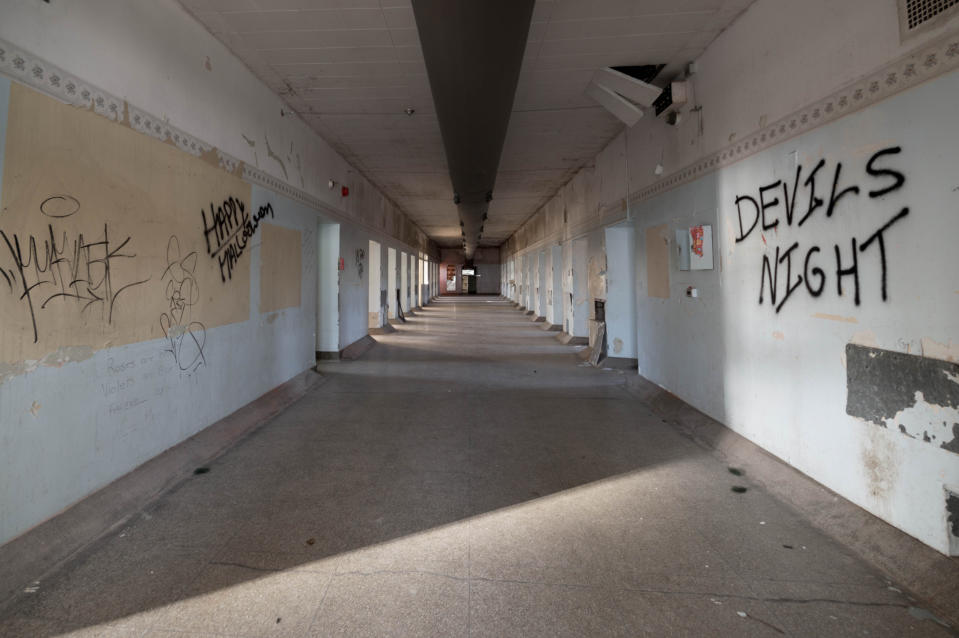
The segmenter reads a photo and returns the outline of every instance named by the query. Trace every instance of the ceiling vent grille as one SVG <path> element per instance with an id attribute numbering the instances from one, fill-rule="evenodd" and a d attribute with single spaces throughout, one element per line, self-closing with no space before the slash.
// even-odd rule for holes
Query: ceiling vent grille
<path id="1" fill-rule="evenodd" d="M 914 34 L 931 28 L 959 12 L 959 0 L 899 0 L 899 11 L 901 38 L 905 39 Z"/>

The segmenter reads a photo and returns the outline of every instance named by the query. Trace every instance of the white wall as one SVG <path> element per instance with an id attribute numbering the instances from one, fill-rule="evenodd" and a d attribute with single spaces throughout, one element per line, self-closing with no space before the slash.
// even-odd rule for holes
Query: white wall
<path id="1" fill-rule="evenodd" d="M 956 269 L 951 238 L 959 232 L 959 218 L 950 212 L 959 204 L 949 172 L 959 161 L 959 129 L 953 125 L 955 100 L 959 95 L 959 72 L 951 74 L 767 151 L 713 175 L 645 203 L 637 216 L 646 226 L 667 221 L 678 227 L 689 210 L 714 209 L 717 270 L 688 277 L 703 293 L 699 299 L 684 298 L 682 279 L 673 283 L 670 300 L 652 299 L 639 292 L 639 325 L 673 327 L 640 333 L 640 371 L 829 487 L 943 551 L 947 546 L 943 484 L 959 484 L 959 456 L 938 446 L 952 439 L 952 430 L 939 422 L 959 422 L 959 411 L 944 406 L 920 423 L 904 412 L 886 429 L 846 415 L 845 343 L 856 343 L 922 355 L 930 342 L 947 344 L 959 341 L 959 297 L 952 289 Z M 806 171 L 824 157 L 830 178 L 837 162 L 843 162 L 847 185 L 860 185 L 863 194 L 843 200 L 831 218 L 820 208 L 803 227 L 787 226 L 782 206 L 772 210 L 781 221 L 775 232 L 754 232 L 740 243 L 735 198 L 742 194 L 758 195 L 759 186 L 795 176 L 794 151 Z M 784 263 L 780 265 L 778 311 L 772 307 L 768 280 L 762 305 L 758 302 L 764 258 L 788 249 L 796 241 L 790 286 L 802 275 L 817 292 L 822 280 L 813 269 L 823 269 L 825 286 L 817 298 L 804 283 L 786 299 Z M 883 162 L 907 176 L 902 189 L 881 198 L 870 199 L 864 192 L 890 182 L 865 175 L 865 164 L 878 149 L 901 145 L 903 152 Z M 843 296 L 838 296 L 835 249 L 838 245 L 844 267 L 852 263 L 851 240 L 857 239 L 860 303 L 854 303 L 852 278 L 845 279 Z M 910 212 L 885 232 L 885 270 L 876 240 L 863 252 L 862 244 L 906 207 Z M 925 431 L 938 437 L 930 444 L 895 431 L 901 422 L 916 436 Z M 800 191 L 799 206 L 807 207 L 808 194 Z M 882 298 L 883 269 L 886 277 L 887 299 Z"/>
<path id="2" fill-rule="evenodd" d="M 318 296 L 316 322 L 316 351 L 327 353 L 339 352 L 339 288 L 338 261 L 340 254 L 340 224 L 321 222 L 317 224 L 318 262 Z"/>
<path id="3" fill-rule="evenodd" d="M 563 251 L 562 246 L 556 245 L 549 248 L 549 259 L 547 271 L 547 322 L 553 325 L 563 326 L 563 299 L 564 295 L 563 284 Z"/>
<path id="4" fill-rule="evenodd" d="M 397 319 L 397 300 L 398 276 L 397 253 L 396 249 L 390 247 L 386 249 L 388 250 L 387 264 L 387 287 L 388 315 L 390 319 Z"/>
<path id="5" fill-rule="evenodd" d="M 605 242 L 607 258 L 607 267 L 606 282 L 607 292 L 605 315 L 608 349 L 608 356 L 617 358 L 632 359 L 636 357 L 636 311 L 634 229 L 630 226 L 607 228 L 605 232 Z"/>
<path id="6" fill-rule="evenodd" d="M 535 265 L 536 269 L 535 276 L 535 291 L 536 295 L 535 304 L 536 315 L 539 317 L 546 317 L 547 290 L 546 273 L 546 265 L 547 253 L 542 250 L 537 253 Z"/>
<path id="7" fill-rule="evenodd" d="M 401 271 L 402 279 L 401 302 L 404 312 L 408 312 L 412 307 L 410 293 L 412 284 L 413 274 L 410 269 L 410 254 L 403 252 L 402 257 Z"/>
<path id="8" fill-rule="evenodd" d="M 591 230 L 622 222 L 627 145 L 632 221 L 635 225 L 636 349 L 641 373 L 847 498 L 941 551 L 948 551 L 944 485 L 959 486 L 959 456 L 940 446 L 952 439 L 950 424 L 959 420 L 955 407 L 917 403 L 879 425 L 847 414 L 846 345 L 852 343 L 951 361 L 959 360 L 959 310 L 952 239 L 959 231 L 959 204 L 954 167 L 959 163 L 959 136 L 954 109 L 959 94 L 959 18 L 900 44 L 895 3 L 867 0 L 827 1 L 759 0 L 706 49 L 691 80 L 691 97 L 676 128 L 650 116 L 616 139 L 507 242 L 503 255 L 519 260 L 553 241 L 563 243 L 566 294 L 571 290 L 575 247 L 585 245 L 588 260 L 599 256 Z M 670 233 L 700 222 L 713 226 L 715 268 L 707 271 L 680 271 L 671 241 L 668 299 L 648 296 L 645 243 L 646 229 L 666 223 Z M 860 246 L 905 207 L 910 211 L 885 233 L 887 299 L 882 298 L 882 265 L 876 240 L 857 253 L 861 303 L 851 298 L 852 279 L 846 277 L 844 296 L 837 293 L 835 246 L 840 246 L 844 266 L 851 260 L 853 237 Z M 781 182 L 792 191 L 798 166 L 804 180 L 821 159 L 815 194 L 827 202 L 801 226 L 786 221 Z M 768 282 L 763 304 L 758 303 L 763 263 L 796 242 L 788 280 L 798 285 L 778 312 L 770 306 Z M 760 198 L 759 188 L 781 181 L 763 196 L 780 202 L 767 210 L 767 224 L 738 243 L 737 196 Z M 892 175 L 869 175 L 867 165 L 877 151 L 897 146 L 902 152 L 879 157 L 873 165 L 903 173 L 903 187 L 872 198 L 868 194 L 894 182 Z M 843 164 L 839 191 L 855 184 L 861 192 L 843 197 L 832 216 L 825 215 L 837 166 Z M 810 198 L 801 181 L 796 206 L 804 213 Z M 787 261 L 779 267 L 779 303 L 784 299 Z M 615 288 L 614 267 L 610 262 L 606 284 Z M 554 228 L 564 206 L 570 221 Z M 817 268 L 822 269 L 826 284 L 819 294 Z M 698 298 L 685 297 L 687 286 L 698 288 Z M 658 162 L 666 168 L 661 176 L 653 172 Z"/>
<path id="9" fill-rule="evenodd" d="M 566 333 L 576 337 L 588 337 L 588 319 L 590 315 L 588 291 L 587 266 L 589 257 L 587 240 L 583 238 L 578 238 L 569 243 L 570 250 L 567 271 L 567 283 L 565 289 L 565 294 L 567 324 Z"/>
<path id="10" fill-rule="evenodd" d="M 371 268 L 377 268 L 372 262 L 377 258 L 371 258 L 370 249 L 371 241 L 379 245 L 380 277 L 379 287 L 382 291 L 384 275 L 382 267 L 382 250 L 391 247 L 404 256 L 401 263 L 407 270 L 400 270 L 400 280 L 405 283 L 403 302 L 404 312 L 409 310 L 411 299 L 415 302 L 417 258 L 398 249 L 410 247 L 380 233 L 372 233 L 366 228 L 354 224 L 344 223 L 340 225 L 339 256 L 344 260 L 344 269 L 338 272 L 339 351 L 368 335 L 370 323 L 369 313 L 377 310 L 369 310 L 372 297 L 370 279 Z M 387 295 L 396 295 L 395 289 Z"/>
<path id="11" fill-rule="evenodd" d="M 369 266 L 368 271 L 368 320 L 370 328 L 378 328 L 383 325 L 384 318 L 383 305 L 381 301 L 382 284 L 383 280 L 381 258 L 382 249 L 380 243 L 370 239 L 367 257 Z"/>

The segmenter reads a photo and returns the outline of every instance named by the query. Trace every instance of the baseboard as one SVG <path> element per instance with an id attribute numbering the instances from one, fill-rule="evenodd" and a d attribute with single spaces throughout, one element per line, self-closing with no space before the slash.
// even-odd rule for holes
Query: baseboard
<path id="1" fill-rule="evenodd" d="M 540 329 L 550 332 L 562 332 L 562 326 L 558 324 L 551 324 L 548 322 L 544 322 Z"/>
<path id="2" fill-rule="evenodd" d="M 55 516 L 0 547 L 0 610 L 30 582 L 42 579 L 92 543 L 124 524 L 163 494 L 191 476 L 195 468 L 209 463 L 305 394 L 324 378 L 311 369 L 303 372 L 187 439 L 151 459 Z"/>
<path id="3" fill-rule="evenodd" d="M 857 506 L 719 422 L 700 412 L 671 393 L 638 374 L 626 374 L 626 389 L 666 422 L 701 446 L 714 451 L 730 466 L 743 470 L 750 479 L 800 514 L 807 522 L 845 546 L 888 577 L 903 585 L 915 596 L 928 602 L 936 615 L 955 626 L 959 625 L 959 561 L 944 555 Z"/>
<path id="4" fill-rule="evenodd" d="M 526 315 L 531 316 L 535 314 L 535 311 L 533 310 L 529 310 L 525 311 L 525 313 Z"/>
<path id="5" fill-rule="evenodd" d="M 546 321 L 546 320 L 545 316 L 538 316 L 534 315 L 531 319 L 532 322 L 537 323 L 542 323 Z"/>
<path id="6" fill-rule="evenodd" d="M 327 360 L 338 360 L 340 356 L 339 351 L 316 351 L 316 361 Z"/>
<path id="7" fill-rule="evenodd" d="M 638 358 L 614 357 L 607 356 L 606 358 L 601 361 L 602 367 L 623 370 L 634 370 L 638 368 Z"/>

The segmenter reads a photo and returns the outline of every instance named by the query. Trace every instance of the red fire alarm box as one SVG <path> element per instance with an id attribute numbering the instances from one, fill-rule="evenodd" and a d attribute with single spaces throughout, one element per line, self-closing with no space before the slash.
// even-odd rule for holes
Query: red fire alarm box
<path id="1" fill-rule="evenodd" d="M 342 271 L 345 270 L 345 262 L 344 260 L 341 256 L 338 261 L 338 270 Z"/>
<path id="2" fill-rule="evenodd" d="M 349 190 L 348 186 L 345 186 L 345 185 L 341 187 L 341 196 L 346 198 L 349 194 Z"/>

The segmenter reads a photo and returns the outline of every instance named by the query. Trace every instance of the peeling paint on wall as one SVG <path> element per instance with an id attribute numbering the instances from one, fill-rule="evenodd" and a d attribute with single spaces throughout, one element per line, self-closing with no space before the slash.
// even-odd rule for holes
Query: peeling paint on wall
<path id="1" fill-rule="evenodd" d="M 247 144 L 249 146 L 253 149 L 255 166 L 259 168 L 258 156 L 255 149 L 256 144 L 255 140 L 252 139 L 241 133 L 241 136 Z"/>
<path id="2" fill-rule="evenodd" d="M 877 505 L 883 508 L 887 496 L 896 484 L 899 473 L 899 462 L 896 446 L 884 436 L 883 432 L 872 430 L 864 441 L 862 451 L 862 460 L 866 475 L 868 489 L 871 496 L 877 501 Z"/>
<path id="3" fill-rule="evenodd" d="M 597 257 L 590 257 L 587 264 L 588 282 L 588 292 L 591 299 L 605 299 L 607 294 L 606 283 L 606 274 L 607 268 L 605 252 Z"/>
<path id="4" fill-rule="evenodd" d="M 269 140 L 267 136 L 265 136 L 267 155 L 278 163 L 280 167 L 283 172 L 285 180 L 289 181 L 287 170 L 285 164 L 281 158 L 275 153 L 273 151 L 270 145 Z"/>
<path id="5" fill-rule="evenodd" d="M 847 371 L 847 414 L 886 428 L 896 429 L 908 437 L 930 443 L 959 454 L 959 364 L 848 343 L 846 347 Z"/>
<path id="6" fill-rule="evenodd" d="M 946 511 L 947 509 L 949 529 L 952 536 L 959 538 L 959 496 L 949 493 L 947 498 Z"/>
<path id="7" fill-rule="evenodd" d="M 959 343 L 953 343 L 951 340 L 946 343 L 939 343 L 927 337 L 923 337 L 920 342 L 923 356 L 930 358 L 953 362 L 959 361 Z"/>
<path id="8" fill-rule="evenodd" d="M 811 316 L 814 318 L 829 320 L 840 322 L 853 323 L 858 323 L 858 320 L 854 317 L 845 317 L 838 315 L 822 313 L 816 313 Z"/>
<path id="9" fill-rule="evenodd" d="M 849 342 L 864 346 L 877 347 L 878 345 L 874 331 L 868 330 L 855 333 L 851 338 Z"/>
<path id="10" fill-rule="evenodd" d="M 66 363 L 83 361 L 93 356 L 94 348 L 86 346 L 63 346 L 45 356 L 39 360 L 28 360 L 11 363 L 0 362 L 0 385 L 12 377 L 32 372 L 42 366 L 61 368 Z"/>

